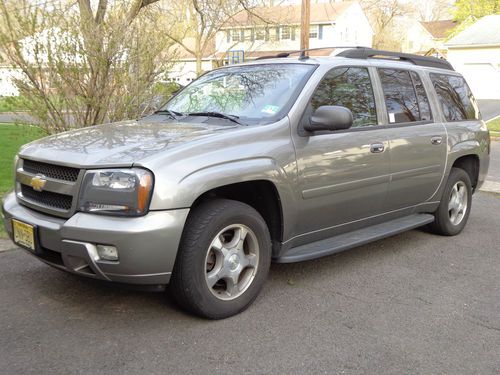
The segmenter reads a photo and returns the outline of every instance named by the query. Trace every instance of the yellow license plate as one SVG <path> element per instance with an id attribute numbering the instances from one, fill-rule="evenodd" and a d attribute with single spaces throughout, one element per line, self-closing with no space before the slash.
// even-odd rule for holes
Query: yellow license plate
<path id="1" fill-rule="evenodd" d="M 34 226 L 25 223 L 17 220 L 16 219 L 12 219 L 13 232 L 14 236 L 14 242 L 19 245 L 23 246 L 34 251 L 35 249 L 35 235 Z"/>

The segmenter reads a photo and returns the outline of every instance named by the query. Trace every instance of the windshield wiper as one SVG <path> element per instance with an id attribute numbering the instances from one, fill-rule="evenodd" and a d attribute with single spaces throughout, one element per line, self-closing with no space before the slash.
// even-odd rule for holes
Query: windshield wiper
<path id="1" fill-rule="evenodd" d="M 154 112 L 154 114 L 166 114 L 173 118 L 174 120 L 178 120 L 178 116 L 179 117 L 184 115 L 182 113 L 166 109 L 162 109 Z"/>
<path id="2" fill-rule="evenodd" d="M 239 116 L 227 114 L 212 111 L 208 111 L 206 112 L 196 112 L 186 113 L 186 116 L 201 116 L 214 117 L 226 119 L 231 121 L 240 125 L 245 125 L 238 121 L 239 117 Z"/>

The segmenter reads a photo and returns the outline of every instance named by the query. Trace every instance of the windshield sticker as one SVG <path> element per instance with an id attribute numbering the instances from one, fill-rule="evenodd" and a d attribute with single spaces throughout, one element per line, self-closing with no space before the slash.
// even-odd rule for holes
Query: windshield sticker
<path id="1" fill-rule="evenodd" d="M 263 113 L 274 115 L 275 114 L 279 111 L 279 107 L 274 105 L 267 105 L 260 111 Z"/>

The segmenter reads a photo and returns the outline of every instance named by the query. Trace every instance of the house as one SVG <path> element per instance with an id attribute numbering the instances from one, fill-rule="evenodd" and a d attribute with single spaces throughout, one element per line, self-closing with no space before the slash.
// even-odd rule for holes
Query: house
<path id="1" fill-rule="evenodd" d="M 401 44 L 401 52 L 414 53 L 424 55 L 432 55 L 436 57 L 446 57 L 446 48 L 444 47 L 444 43 L 451 33 L 453 29 L 457 26 L 457 22 L 452 20 L 442 20 L 426 22 L 422 22 L 414 19 L 406 19 L 398 21 L 399 29 L 405 31 Z"/>
<path id="2" fill-rule="evenodd" d="M 298 50 L 300 46 L 301 5 L 297 4 L 260 7 L 254 8 L 251 12 L 243 11 L 232 17 L 216 35 L 216 57 L 226 59 L 227 63 L 239 62 L 253 59 L 263 56 L 293 50 Z M 367 18 L 359 3 L 355 1 L 346 1 L 342 2 L 323 2 L 311 4 L 310 14 L 309 47 L 313 48 L 335 46 L 372 46 L 373 31 Z"/>
<path id="3" fill-rule="evenodd" d="M 463 74 L 477 99 L 500 99 L 500 15 L 490 15 L 481 18 L 471 25 L 450 39 L 445 44 L 448 50 L 447 58 L 457 71 Z"/>
<path id="4" fill-rule="evenodd" d="M 183 86 L 187 85 L 193 80 L 197 78 L 196 60 L 195 56 L 180 45 L 174 45 L 169 52 L 170 56 L 174 56 L 175 61 L 172 66 L 166 74 L 165 81 L 171 82 L 175 82 Z M 206 49 L 202 57 L 201 66 L 202 70 L 205 71 L 211 70 L 220 65 L 215 56 L 215 40 L 210 40 Z M 193 38 L 188 37 L 188 38 L 183 39 L 182 43 L 189 49 L 194 49 L 195 42 Z"/>
<path id="5" fill-rule="evenodd" d="M 9 59 L 0 51 L 0 97 L 19 96 L 19 90 L 15 84 L 15 80 L 22 78 L 22 72 L 13 65 L 9 63 Z"/>

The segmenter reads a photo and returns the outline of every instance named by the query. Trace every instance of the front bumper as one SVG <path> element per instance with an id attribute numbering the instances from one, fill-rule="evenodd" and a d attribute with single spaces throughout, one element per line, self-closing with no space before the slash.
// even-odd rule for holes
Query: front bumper
<path id="1" fill-rule="evenodd" d="M 28 252 L 51 266 L 80 275 L 97 279 L 121 283 L 147 285 L 163 285 L 169 283 L 182 233 L 189 209 L 158 211 L 152 211 L 145 216 L 133 218 L 115 217 L 83 213 L 77 213 L 67 220 L 43 214 L 19 204 L 13 192 L 4 197 L 2 206 L 5 227 L 11 239 L 13 238 L 11 218 L 36 226 L 38 248 L 36 253 Z M 97 244 L 113 245 L 118 249 L 119 261 L 107 261 L 99 259 L 96 248 Z"/>

